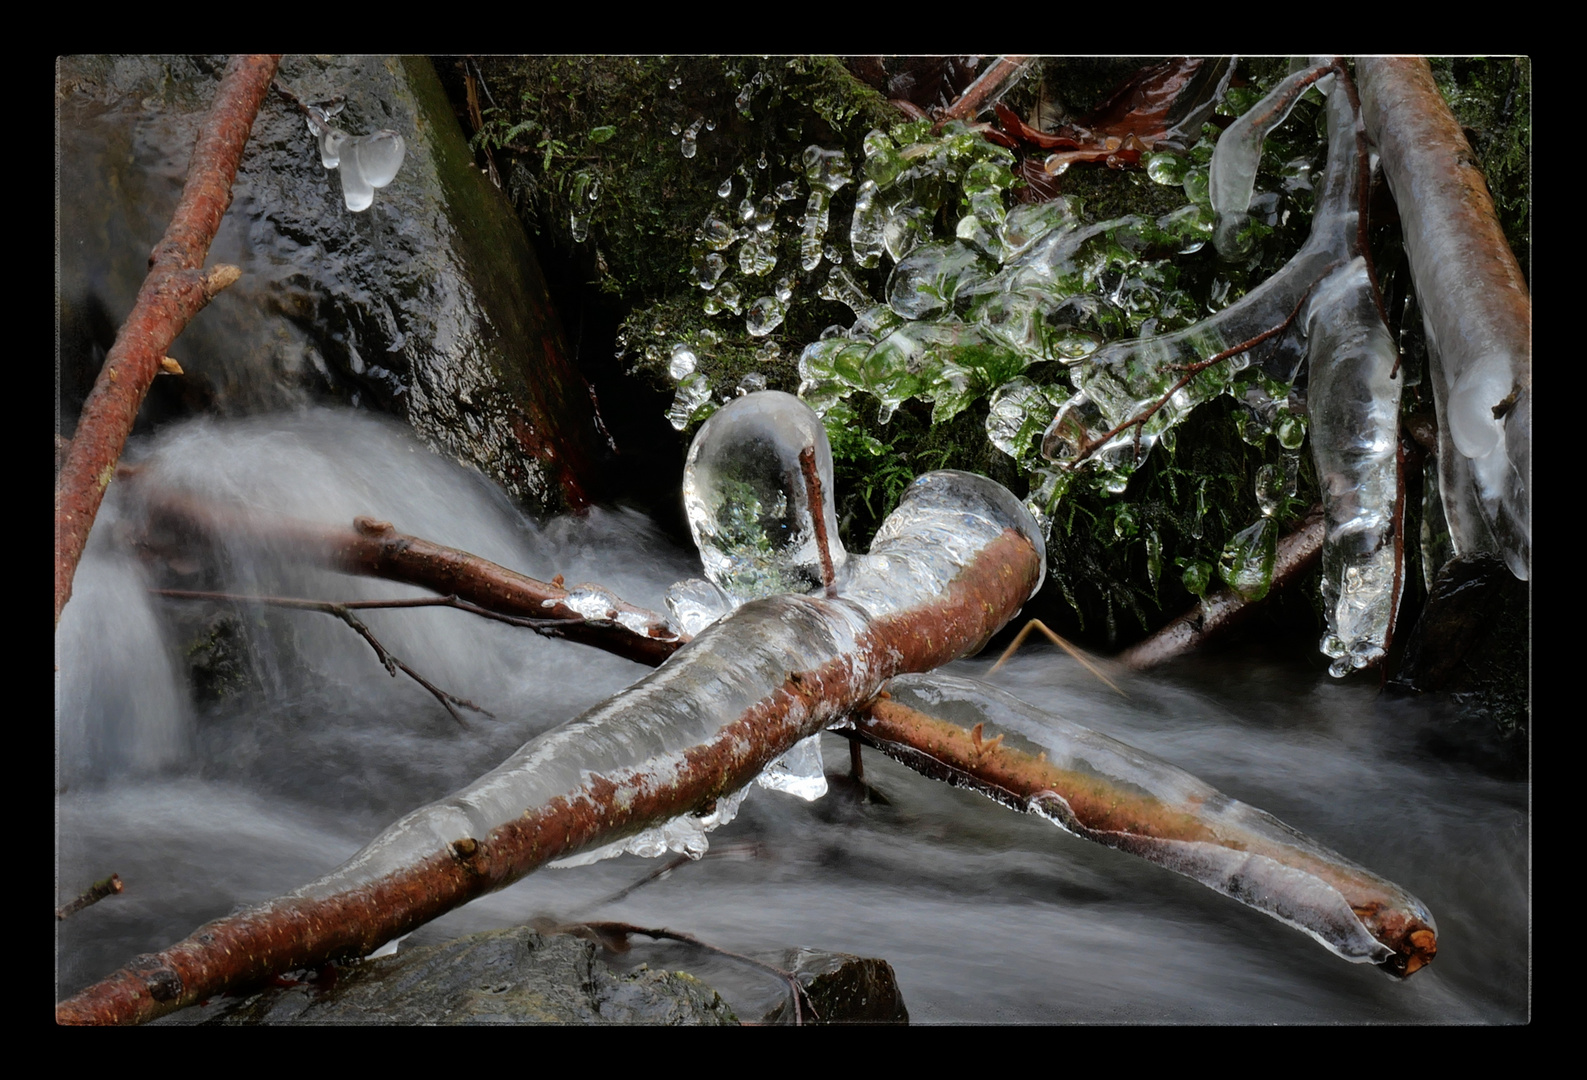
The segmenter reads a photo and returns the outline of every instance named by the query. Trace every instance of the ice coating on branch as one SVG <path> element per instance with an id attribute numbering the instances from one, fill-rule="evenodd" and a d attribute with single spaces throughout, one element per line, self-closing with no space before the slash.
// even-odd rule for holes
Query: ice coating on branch
<path id="1" fill-rule="evenodd" d="M 642 806 L 700 772 L 700 755 L 749 756 L 759 771 L 788 754 L 769 784 L 801 795 L 814 789 L 811 739 L 857 702 L 868 700 L 907 662 L 897 648 L 876 646 L 877 626 L 890 617 L 919 614 L 940 603 L 960 575 L 1011 529 L 1031 540 L 1039 567 L 1046 561 L 1036 524 L 1012 494 L 991 480 L 970 474 L 939 471 L 918 478 L 880 529 L 868 556 L 849 558 L 841 597 L 778 595 L 751 600 L 705 629 L 658 670 L 606 702 L 526 744 L 496 769 L 453 795 L 408 814 L 337 870 L 290 895 L 297 897 L 327 897 L 419 863 L 467 839 L 484 840 L 494 831 L 556 803 L 575 815 L 596 808 L 593 792 L 606 792 L 618 807 Z M 717 415 L 739 406 L 731 445 L 753 450 L 756 429 L 766 437 L 807 434 L 800 416 L 821 429 L 812 412 L 787 395 L 769 392 L 743 397 Z M 722 790 L 689 821 L 638 826 L 609 854 L 639 846 L 698 853 L 730 790 Z M 952 646 L 959 655 L 984 643 L 966 639 Z M 759 716 L 754 733 L 736 728 L 749 716 Z M 828 682 L 843 689 L 837 696 L 819 692 Z M 788 687 L 811 688 L 808 694 L 787 692 Z"/>
<path id="2" fill-rule="evenodd" d="M 983 724 L 982 742 L 1003 735 L 1003 746 L 1044 757 L 1047 766 L 1061 775 L 1064 791 L 1042 791 L 1022 806 L 1079 836 L 1134 854 L 1184 875 L 1309 934 L 1340 957 L 1353 962 L 1383 964 L 1396 954 L 1372 932 L 1388 925 L 1387 916 L 1402 916 L 1436 930 L 1432 916 L 1419 900 L 1258 809 L 1228 797 L 1187 772 L 1149 754 L 1068 721 L 979 682 L 934 673 L 896 677 L 888 686 L 894 700 L 965 727 Z"/>
<path id="3" fill-rule="evenodd" d="M 1062 406 L 1043 437 L 1042 455 L 1053 461 L 1072 460 L 1090 448 L 1088 467 L 1099 469 L 1108 488 L 1119 490 L 1160 436 L 1184 418 L 1197 405 L 1232 390 L 1240 374 L 1258 364 L 1263 368 L 1243 378 L 1267 377 L 1285 383 L 1292 379 L 1304 354 L 1296 346 L 1305 315 L 1287 333 L 1250 352 L 1237 354 L 1200 372 L 1142 423 L 1103 437 L 1161 400 L 1182 378 L 1188 365 L 1204 361 L 1283 324 L 1322 277 L 1356 257 L 1358 168 L 1357 119 L 1346 95 L 1337 88 L 1328 97 L 1329 148 L 1327 169 L 1318 190 L 1310 235 L 1296 255 L 1281 269 L 1232 306 L 1189 328 L 1153 337 L 1111 343 L 1093 353 L 1075 368 L 1071 378 L 1079 392 Z"/>
<path id="4" fill-rule="evenodd" d="M 365 136 L 355 138 L 337 128 L 330 120 L 332 113 L 315 106 L 309 106 L 308 128 L 317 139 L 323 166 L 327 169 L 340 169 L 345 204 L 351 212 L 360 212 L 372 206 L 375 190 L 389 185 L 398 173 L 405 157 L 405 141 L 397 131 L 382 129 Z"/>
<path id="5" fill-rule="evenodd" d="M 1217 216 L 1213 240 L 1220 254 L 1228 258 L 1235 258 L 1246 253 L 1250 242 L 1242 234 L 1246 225 L 1264 141 L 1268 134 L 1286 119 L 1307 88 L 1318 80 L 1319 73 L 1331 65 L 1331 61 L 1307 67 L 1288 76 L 1255 106 L 1234 121 L 1220 136 L 1210 163 L 1208 184 L 1211 204 Z"/>
<path id="6" fill-rule="evenodd" d="M 1524 581 L 1530 578 L 1531 304 L 1528 284 L 1505 240 L 1490 199 L 1456 120 L 1448 112 L 1425 64 L 1405 59 L 1363 58 L 1358 61 L 1363 111 L 1382 152 L 1384 173 L 1397 198 L 1407 256 L 1414 279 L 1428 347 L 1430 381 L 1438 417 L 1437 481 L 1455 555 L 1492 551 L 1500 553 L 1513 574 Z"/>
<path id="7" fill-rule="evenodd" d="M 683 633 L 693 637 L 737 606 L 723 591 L 709 581 L 695 578 L 676 583 L 670 588 L 665 598 L 670 620 Z"/>
<path id="8" fill-rule="evenodd" d="M 1329 629 L 1321 647 L 1334 661 L 1330 671 L 1338 677 L 1380 661 L 1386 647 L 1397 593 L 1394 518 L 1398 490 L 1397 441 L 1401 378 L 1392 377 L 1398 357 L 1392 338 L 1377 313 L 1364 260 L 1360 256 L 1320 284 L 1309 306 L 1311 431 L 1313 454 L 1324 495 L 1326 529 L 1323 556 L 1323 594 Z"/>
<path id="9" fill-rule="evenodd" d="M 1043 572 L 1031 594 L 1040 589 L 1046 571 L 1045 545 L 1041 531 L 1025 507 L 1005 487 L 980 475 L 943 469 L 917 477 L 905 491 L 899 505 L 878 530 L 868 556 L 851 556 L 848 574 L 839 581 L 840 595 L 877 616 L 941 592 L 974 557 L 975 553 L 1009 529 L 1026 538 L 1036 550 Z"/>
<path id="10" fill-rule="evenodd" d="M 701 427 L 689 451 L 684 474 L 684 505 L 708 578 L 738 603 L 781 592 L 806 592 L 822 584 L 822 568 L 800 452 L 814 449 L 816 470 L 824 478 L 823 515 L 834 567 L 840 574 L 847 556 L 840 545 L 831 492 L 832 457 L 824 426 L 809 408 L 792 395 L 770 391 L 740 397 L 713 414 Z"/>

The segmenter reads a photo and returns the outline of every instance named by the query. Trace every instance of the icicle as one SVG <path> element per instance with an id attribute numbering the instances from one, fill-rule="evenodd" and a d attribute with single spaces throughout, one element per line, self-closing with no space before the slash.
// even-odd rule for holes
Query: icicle
<path id="1" fill-rule="evenodd" d="M 1392 377 L 1398 353 L 1374 302 L 1364 260 L 1358 257 L 1320 284 L 1310 304 L 1309 325 L 1311 368 L 1309 391 L 1313 456 L 1322 486 L 1326 528 L 1323 556 L 1323 596 L 1329 628 L 1321 649 L 1335 661 L 1330 670 L 1336 677 L 1378 663 L 1386 650 L 1399 585 L 1394 516 L 1398 494 L 1397 437 L 1402 379 Z"/>
<path id="2" fill-rule="evenodd" d="M 1332 66 L 1332 60 L 1307 67 L 1288 76 L 1255 106 L 1234 121 L 1219 138 L 1211 160 L 1209 172 L 1209 195 L 1217 218 L 1213 243 L 1224 258 L 1237 258 L 1247 253 L 1249 242 L 1244 233 L 1264 140 L 1269 133 L 1286 119 L 1306 90 Z"/>

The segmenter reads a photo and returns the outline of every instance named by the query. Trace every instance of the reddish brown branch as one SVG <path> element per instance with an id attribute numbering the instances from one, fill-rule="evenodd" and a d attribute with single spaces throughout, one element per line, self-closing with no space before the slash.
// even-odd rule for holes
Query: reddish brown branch
<path id="1" fill-rule="evenodd" d="M 1187 654 L 1244 621 L 1256 610 L 1257 604 L 1226 588 L 1210 595 L 1142 641 L 1120 653 L 1117 659 L 1137 670 L 1146 670 Z M 1278 542 L 1270 589 L 1281 589 L 1308 573 L 1319 562 L 1325 529 L 1321 506 L 1314 506 L 1308 513 L 1301 526 Z"/>
<path id="2" fill-rule="evenodd" d="M 117 461 L 143 401 L 172 341 L 214 295 L 241 276 L 236 267 L 218 266 L 205 273 L 201 269 L 231 197 L 231 186 L 255 117 L 279 62 L 279 56 L 240 56 L 230 62 L 194 151 L 181 200 L 167 231 L 150 256 L 150 271 L 86 402 L 67 459 L 56 481 L 55 623 L 70 597 L 75 571 Z"/>
<path id="3" fill-rule="evenodd" d="M 1019 74 L 1029 57 L 1013 55 L 1000 57 L 980 76 L 970 84 L 959 98 L 942 113 L 935 127 L 937 131 L 946 123 L 953 120 L 972 121 L 990 100 L 1000 95 Z"/>
<path id="4" fill-rule="evenodd" d="M 504 887 L 550 860 L 700 809 L 747 783 L 796 742 L 823 729 L 874 695 L 881 681 L 898 673 L 930 670 L 982 645 L 1027 599 L 1039 576 L 1039 559 L 1031 541 L 1010 528 L 983 546 L 940 595 L 872 620 L 851 648 L 812 658 L 801 640 L 788 645 L 786 676 L 753 704 L 682 755 L 684 761 L 661 777 L 641 767 L 588 774 L 570 792 L 541 801 L 480 837 L 463 836 L 384 875 L 356 885 L 308 889 L 211 923 L 158 955 L 144 956 L 57 1006 L 58 1024 L 139 1023 L 233 988 L 250 985 L 280 972 L 348 956 L 360 956 L 480 895 Z M 785 627 L 806 605 L 827 603 L 803 597 L 780 597 L 748 604 L 705 634 L 738 635 L 741 628 Z M 682 652 L 668 669 L 679 682 L 722 678 L 718 658 L 702 639 L 701 647 Z M 646 681 L 627 691 L 628 707 L 638 707 L 645 693 L 668 694 L 670 686 Z"/>
<path id="5" fill-rule="evenodd" d="M 822 482 L 816 463 L 816 453 L 814 447 L 806 447 L 800 451 L 799 460 L 806 487 L 808 507 L 812 517 L 814 535 L 820 557 L 823 584 L 827 598 L 837 597 L 836 577 L 825 520 L 825 500 Z"/>
<path id="6" fill-rule="evenodd" d="M 1073 815 L 1067 826 L 1094 842 L 1129 851 L 1137 840 L 1211 843 L 1269 857 L 1310 874 L 1339 891 L 1374 938 L 1392 950 L 1396 957 L 1382 966 L 1403 978 L 1428 963 L 1436 953 L 1436 933 L 1385 890 L 1386 883 L 1349 863 L 1328 860 L 1301 848 L 1278 844 L 1270 838 L 1222 821 L 1217 827 L 1136 787 L 1094 774 L 1060 767 L 1042 753 L 1034 755 L 1004 743 L 1001 735 L 985 739 L 981 723 L 971 730 L 917 711 L 884 695 L 856 717 L 856 735 L 920 772 L 981 791 L 1016 809 L 1027 809 L 1032 799 L 1057 794 Z"/>
<path id="7" fill-rule="evenodd" d="M 114 873 L 107 878 L 94 883 L 89 889 L 70 902 L 56 909 L 56 920 L 63 920 L 106 897 L 123 892 L 124 886 L 118 874 Z"/>
<path id="8" fill-rule="evenodd" d="M 214 508 L 195 500 L 165 496 L 152 505 L 153 518 L 184 531 L 193 530 L 226 536 L 233 542 L 250 540 L 293 545 L 307 558 L 339 571 L 401 582 L 462 599 L 494 615 L 529 619 L 536 630 L 598 647 L 652 667 L 660 663 L 689 639 L 674 632 L 663 616 L 614 600 L 602 617 L 592 619 L 569 606 L 570 591 L 556 584 L 539 581 L 469 553 L 398 532 L 389 523 L 362 516 L 348 529 Z M 620 619 L 640 625 L 630 630 Z"/>

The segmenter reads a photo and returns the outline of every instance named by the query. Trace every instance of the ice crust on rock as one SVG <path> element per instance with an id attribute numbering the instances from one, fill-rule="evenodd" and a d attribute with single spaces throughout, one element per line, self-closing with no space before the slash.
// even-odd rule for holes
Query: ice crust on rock
<path id="1" fill-rule="evenodd" d="M 1077 783 L 1093 776 L 1120 790 L 1147 795 L 1180 819 L 1192 819 L 1220 840 L 1180 840 L 1127 831 L 1106 831 L 1084 827 L 1060 792 L 1042 792 L 1022 807 L 1079 836 L 1131 853 L 1186 876 L 1307 933 L 1336 954 L 1351 962 L 1380 964 L 1394 954 L 1373 936 L 1338 889 L 1318 872 L 1356 881 L 1436 930 L 1433 917 L 1421 901 L 1288 826 L 1270 814 L 1225 795 L 1194 776 L 1150 754 L 1066 720 L 980 682 L 932 673 L 894 678 L 888 692 L 901 703 L 968 728 L 983 723 L 983 739 L 1003 735 L 1005 745 L 1034 755 L 1043 752 L 1050 767 L 1077 775 Z"/>

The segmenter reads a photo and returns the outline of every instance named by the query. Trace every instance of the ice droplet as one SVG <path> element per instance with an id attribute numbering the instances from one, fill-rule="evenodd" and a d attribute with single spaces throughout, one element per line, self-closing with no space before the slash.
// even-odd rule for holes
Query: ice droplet
<path id="1" fill-rule="evenodd" d="M 776 296 L 762 296 L 754 302 L 746 315 L 746 329 L 751 336 L 762 337 L 769 334 L 782 324 L 786 311 L 786 305 Z"/>
<path id="2" fill-rule="evenodd" d="M 1264 516 L 1254 524 L 1232 537 L 1222 551 L 1220 561 L 1220 576 L 1230 588 L 1248 601 L 1257 601 L 1266 596 L 1270 588 L 1276 555 L 1277 523 L 1270 517 Z"/>
<path id="3" fill-rule="evenodd" d="M 669 421 L 675 429 L 681 431 L 693 421 L 710 402 L 711 388 L 709 382 L 704 375 L 698 372 L 693 372 L 683 377 L 679 382 L 673 403 L 669 409 L 667 416 Z"/>
<path id="4" fill-rule="evenodd" d="M 680 145 L 682 156 L 687 159 L 695 158 L 697 151 L 697 137 L 700 129 L 704 122 L 703 117 L 695 120 L 684 133 Z"/>
<path id="5" fill-rule="evenodd" d="M 696 355 L 687 344 L 680 343 L 673 346 L 669 366 L 669 375 L 675 381 L 679 381 L 695 371 L 698 360 Z"/>
<path id="6" fill-rule="evenodd" d="M 671 623 L 685 634 L 695 636 L 735 607 L 730 598 L 708 580 L 695 578 L 676 583 L 669 589 L 665 601 Z"/>
<path id="7" fill-rule="evenodd" d="M 808 801 L 813 801 L 825 795 L 828 789 L 820 745 L 820 735 L 814 735 L 798 742 L 781 758 L 769 765 L 756 779 L 762 788 L 787 793 Z"/>
<path id="8" fill-rule="evenodd" d="M 824 426 L 805 404 L 788 394 L 772 391 L 743 396 L 719 410 L 703 424 L 688 454 L 684 478 L 684 502 L 691 529 L 709 579 L 737 603 L 782 592 L 808 592 L 822 584 L 822 572 L 806 480 L 798 456 L 806 447 L 814 447 L 817 472 L 823 479 L 823 516 L 834 568 L 840 574 L 848 557 L 840 545 L 832 501 L 831 454 Z"/>
<path id="9" fill-rule="evenodd" d="M 731 176 L 727 177 L 717 189 L 718 197 L 727 198 L 731 196 L 733 184 Z"/>

